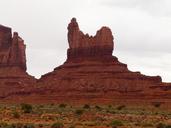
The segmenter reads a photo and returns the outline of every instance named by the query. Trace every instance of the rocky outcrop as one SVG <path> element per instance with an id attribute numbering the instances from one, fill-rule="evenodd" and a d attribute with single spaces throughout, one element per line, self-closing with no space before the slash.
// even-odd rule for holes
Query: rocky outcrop
<path id="1" fill-rule="evenodd" d="M 13 37 L 12 36 L 11 32 L 11 28 L 6 27 L 4 26 L 0 26 L 0 67 L 19 67 L 25 71 L 26 71 L 26 65 L 25 48 L 24 42 L 18 35 L 18 33 L 14 32 Z"/>
<path id="2" fill-rule="evenodd" d="M 95 36 L 90 36 L 80 31 L 78 24 L 74 17 L 68 25 L 68 39 L 69 47 L 67 51 L 67 58 L 66 62 L 62 65 L 56 68 L 51 72 L 42 76 L 38 83 L 38 84 L 43 85 L 42 87 L 46 88 L 46 91 L 44 90 L 52 100 L 55 99 L 62 99 L 69 100 L 75 99 L 79 100 L 81 99 L 85 100 L 100 99 L 110 100 L 126 98 L 126 99 L 133 98 L 140 98 L 140 99 L 152 96 L 155 97 L 156 94 L 152 92 L 157 88 L 164 85 L 160 76 L 148 76 L 144 75 L 139 72 L 133 72 L 128 69 L 126 64 L 119 62 L 118 58 L 112 55 L 114 47 L 114 39 L 111 30 L 107 27 L 103 27 L 99 30 L 97 32 Z"/>
<path id="3" fill-rule="evenodd" d="M 17 32 L 14 32 L 12 37 L 12 35 L 11 28 L 10 28 L 0 25 L 0 98 L 2 98 L 8 96 L 9 94 L 13 94 L 24 89 L 32 87 L 36 80 L 35 79 L 35 78 L 27 74 L 26 69 L 26 62 L 25 49 L 26 47 L 22 38 L 20 37 L 19 36 Z"/>
<path id="4" fill-rule="evenodd" d="M 113 50 L 113 44 L 114 46 L 113 40 L 113 36 L 111 30 L 107 27 L 103 27 L 98 31 L 94 37 L 84 33 L 80 31 L 78 24 L 75 18 L 73 18 L 68 26 L 68 37 L 69 47 L 67 55 L 68 61 L 74 61 L 74 60 L 82 58 L 83 59 L 87 59 L 93 57 L 93 58 L 101 56 L 101 57 L 106 58 L 111 57 Z"/>
<path id="5" fill-rule="evenodd" d="M 107 27 L 103 27 L 99 30 L 97 32 L 95 36 L 89 36 L 88 34 L 84 34 L 79 28 L 79 25 L 74 17 L 68 25 L 68 39 L 69 47 L 67 51 L 67 59 L 64 64 L 56 68 L 51 72 L 44 75 L 35 83 L 35 79 L 28 75 L 25 70 L 26 70 L 25 47 L 23 40 L 15 32 L 12 38 L 11 29 L 6 27 L 1 26 L 0 33 L 0 81 L 0 101 L 6 101 L 23 102 L 46 103 L 66 102 L 68 103 L 72 102 L 81 103 L 89 102 L 100 103 L 114 103 L 122 101 L 125 105 L 125 101 L 137 103 L 144 102 L 144 103 L 157 101 L 158 102 L 163 101 L 167 102 L 171 104 L 171 83 L 163 83 L 160 76 L 148 76 L 144 75 L 139 72 L 133 72 L 128 69 L 126 64 L 121 63 L 116 56 L 113 56 L 112 54 L 114 50 L 114 39 L 111 30 Z"/>

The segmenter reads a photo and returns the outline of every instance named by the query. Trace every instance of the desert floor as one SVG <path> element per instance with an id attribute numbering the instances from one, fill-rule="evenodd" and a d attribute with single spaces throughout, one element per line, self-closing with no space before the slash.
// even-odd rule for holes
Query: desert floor
<path id="1" fill-rule="evenodd" d="M 110 105 L 87 104 L 79 105 L 63 104 L 65 103 L 59 104 L 41 104 L 37 105 L 31 104 L 0 104 L 0 128 L 171 128 L 171 109 L 167 109 L 157 102 L 150 105 L 146 106 L 139 105 L 135 106 L 120 104 L 116 105 L 108 104 Z"/>

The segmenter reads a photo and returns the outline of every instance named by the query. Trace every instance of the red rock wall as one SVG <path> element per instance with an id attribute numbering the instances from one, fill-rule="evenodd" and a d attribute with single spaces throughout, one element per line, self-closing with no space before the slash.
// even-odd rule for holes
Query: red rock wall
<path id="1" fill-rule="evenodd" d="M 0 67 L 7 67 L 16 66 L 21 68 L 26 71 L 26 65 L 25 48 L 24 41 L 20 38 L 16 32 L 15 31 L 13 36 L 12 38 L 11 29 L 3 26 L 0 26 Z"/>
<path id="2" fill-rule="evenodd" d="M 111 30 L 107 27 L 103 27 L 98 31 L 94 37 L 87 34 L 85 34 L 81 31 L 80 30 L 77 22 L 75 18 L 73 18 L 69 24 L 68 27 L 68 37 L 69 47 L 67 55 L 68 55 L 68 60 L 70 60 L 76 58 L 83 58 L 94 57 L 94 58 L 98 56 L 106 56 L 103 58 L 106 58 L 108 56 L 112 56 L 114 42 L 113 44 L 113 38 Z"/>

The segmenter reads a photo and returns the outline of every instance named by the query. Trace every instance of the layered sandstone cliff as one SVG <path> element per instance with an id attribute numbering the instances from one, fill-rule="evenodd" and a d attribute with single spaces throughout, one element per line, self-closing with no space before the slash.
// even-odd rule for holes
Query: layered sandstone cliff
<path id="1" fill-rule="evenodd" d="M 26 62 L 25 49 L 26 47 L 22 38 L 20 37 L 19 36 L 17 32 L 14 32 L 12 36 L 12 32 L 11 28 L 10 28 L 0 25 L 0 97 L 5 97 L 8 95 L 16 93 L 25 88 L 25 86 L 32 85 L 34 82 L 35 84 L 35 79 L 31 76 L 27 74 L 26 69 Z"/>
<path id="2" fill-rule="evenodd" d="M 171 84 L 167 83 L 163 83 L 160 76 L 148 76 L 144 75 L 139 72 L 133 72 L 128 69 L 126 64 L 121 63 L 118 58 L 112 55 L 114 48 L 114 39 L 111 30 L 107 27 L 103 27 L 99 30 L 97 32 L 95 36 L 89 36 L 88 34 L 84 34 L 79 28 L 79 25 L 74 17 L 68 25 L 68 39 L 69 47 L 67 51 L 67 58 L 64 64 L 56 68 L 51 72 L 44 75 L 37 81 L 26 73 L 26 69 L 25 46 L 23 40 L 19 37 L 17 33 L 11 34 L 11 29 L 0 25 L 0 100 L 9 101 L 16 99 L 15 102 L 32 102 L 36 103 L 59 102 L 70 102 L 76 101 L 76 103 L 84 102 L 98 102 L 102 103 L 107 102 L 113 103 L 116 101 L 121 101 L 123 102 L 128 101 L 139 102 L 143 100 L 145 102 L 149 101 L 151 102 L 156 100 L 159 101 L 166 101 L 171 103 Z"/>
<path id="3" fill-rule="evenodd" d="M 19 67 L 25 71 L 26 71 L 26 65 L 25 48 L 24 42 L 18 35 L 18 33 L 14 32 L 13 36 L 12 37 L 11 30 L 11 29 L 7 27 L 1 26 L 0 27 L 0 67 L 17 67 L 15 66 Z"/>
<path id="4" fill-rule="evenodd" d="M 66 98 L 67 100 L 72 99 L 88 99 L 88 100 L 100 98 L 101 99 L 106 99 L 137 98 L 144 98 L 148 97 L 148 98 L 157 96 L 154 91 L 158 89 L 161 90 L 160 86 L 164 86 L 160 76 L 148 76 L 144 75 L 139 72 L 133 72 L 127 69 L 127 65 L 120 62 L 116 56 L 112 56 L 114 45 L 114 39 L 111 30 L 107 27 L 103 27 L 99 30 L 97 32 L 95 36 L 90 36 L 80 31 L 79 26 L 75 18 L 73 18 L 68 26 L 68 39 L 69 47 L 67 51 L 67 58 L 66 62 L 62 65 L 54 69 L 54 71 L 49 73 L 42 76 L 38 83 L 41 85 L 43 84 L 47 91 L 43 90 L 50 96 L 49 100 L 54 98 L 55 99 Z"/>

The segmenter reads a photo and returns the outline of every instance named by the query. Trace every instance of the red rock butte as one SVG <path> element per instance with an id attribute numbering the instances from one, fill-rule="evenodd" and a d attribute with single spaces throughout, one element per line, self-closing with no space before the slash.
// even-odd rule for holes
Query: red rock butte
<path id="1" fill-rule="evenodd" d="M 170 102 L 171 92 L 171 83 L 163 83 L 160 76 L 148 76 L 144 75 L 139 72 L 133 72 L 128 69 L 126 64 L 121 63 L 118 58 L 112 55 L 114 48 L 114 38 L 111 31 L 109 27 L 103 27 L 99 30 L 97 32 L 95 36 L 89 36 L 88 34 L 84 34 L 80 29 L 78 23 L 74 17 L 68 25 L 68 39 L 69 47 L 67 51 L 67 58 L 66 62 L 52 71 L 42 76 L 36 83 L 32 82 L 35 79 L 31 79 L 27 81 L 22 81 L 24 85 L 30 81 L 32 86 L 29 86 L 31 88 L 26 88 L 29 87 L 25 85 L 22 90 L 17 90 L 13 91 L 12 95 L 8 95 L 3 99 L 10 101 L 14 98 L 21 102 L 23 101 L 34 102 L 77 102 L 75 103 L 88 102 L 103 103 L 108 102 L 112 103 L 118 101 L 131 101 L 135 102 L 160 101 Z M 12 39 L 11 34 L 11 29 L 4 27 L 0 28 L 6 31 L 1 32 L 0 43 L 2 48 L 4 52 L 0 52 L 0 56 L 2 53 L 4 59 L 0 59 L 2 64 L 0 70 L 4 71 L 4 66 L 9 68 L 9 72 L 13 72 L 12 67 L 17 67 L 21 69 L 22 73 L 26 74 L 25 69 L 26 69 L 25 52 L 25 47 L 21 38 L 15 33 Z M 27 73 L 26 78 L 30 77 Z M 19 81 L 19 78 L 14 80 Z M 13 53 L 11 57 L 11 52 Z"/>
<path id="2" fill-rule="evenodd" d="M 33 77 L 29 76 L 26 72 L 26 61 L 25 50 L 26 46 L 25 46 L 24 42 L 21 37 L 20 38 L 17 32 L 15 32 L 13 33 L 13 37 L 12 35 L 11 28 L 10 28 L 0 25 L 0 97 L 3 98 L 7 96 L 12 95 L 18 92 L 23 89 L 26 85 L 28 85 L 32 84 L 32 81 L 35 81 Z"/>
<path id="3" fill-rule="evenodd" d="M 53 100 L 55 99 L 59 101 L 63 99 L 68 100 L 83 100 L 89 101 L 94 100 L 95 102 L 101 101 L 113 101 L 116 99 L 150 99 L 150 97 L 160 98 L 165 93 L 163 89 L 169 88 L 170 84 L 162 83 L 162 80 L 160 76 L 148 76 L 144 75 L 139 72 L 133 72 L 128 69 L 126 64 L 119 62 L 117 57 L 112 56 L 114 45 L 114 38 L 111 31 L 109 27 L 103 27 L 99 30 L 97 32 L 95 36 L 89 36 L 88 34 L 84 34 L 79 28 L 79 25 L 74 17 L 68 25 L 68 39 L 69 47 L 67 51 L 67 58 L 66 62 L 62 65 L 56 68 L 51 72 L 42 76 L 38 83 L 41 84 L 43 83 L 47 90 L 45 91 L 49 96 L 49 100 Z M 157 93 L 161 91 L 163 93 Z"/>
<path id="4" fill-rule="evenodd" d="M 13 36 L 12 38 L 11 32 L 11 28 L 6 27 L 2 26 L 0 26 L 0 52 L 1 50 L 0 55 L 0 67 L 17 67 L 15 66 L 22 68 L 20 69 L 26 70 L 26 63 L 25 52 L 25 48 L 24 41 L 19 37 L 17 32 L 14 32 Z"/>
<path id="5" fill-rule="evenodd" d="M 96 59 L 102 60 L 102 58 L 106 60 L 110 58 L 111 60 L 111 56 L 113 51 L 113 47 L 114 43 L 113 42 L 113 38 L 111 30 L 107 27 L 103 27 L 98 31 L 94 37 L 92 36 L 87 35 L 89 34 L 84 35 L 84 33 L 80 31 L 78 24 L 75 18 L 73 18 L 68 26 L 68 37 L 69 47 L 67 57 L 68 55 L 68 61 L 73 61 L 81 58 L 86 60 L 92 58 L 97 57 Z"/>

